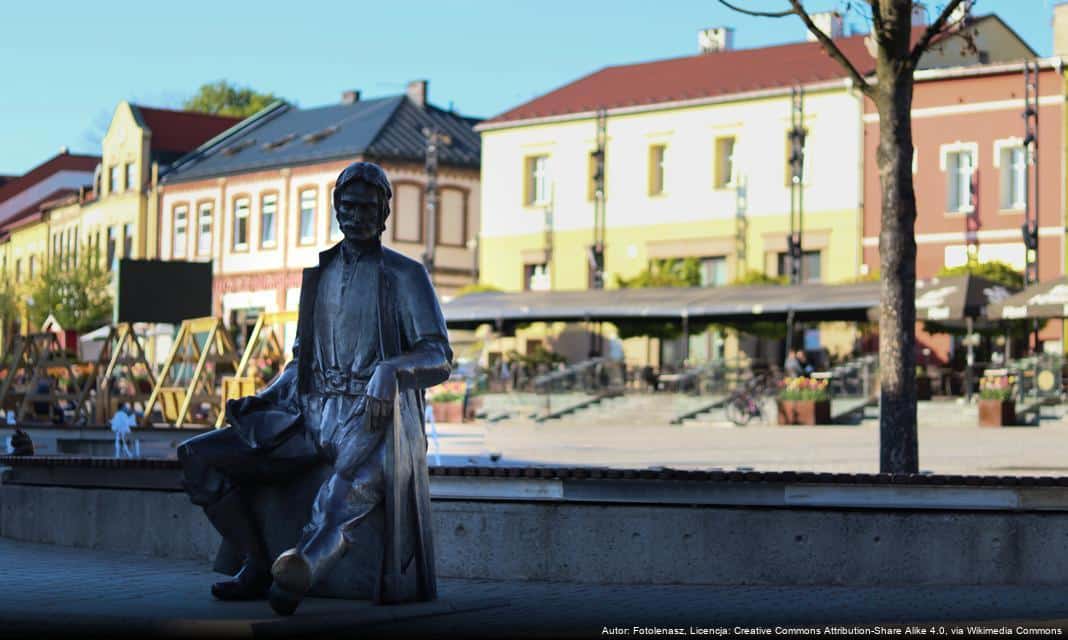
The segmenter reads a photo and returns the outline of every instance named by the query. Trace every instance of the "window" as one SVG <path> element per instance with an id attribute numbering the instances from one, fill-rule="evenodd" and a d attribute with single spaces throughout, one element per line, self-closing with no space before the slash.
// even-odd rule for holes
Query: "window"
<path id="1" fill-rule="evenodd" d="M 267 248 L 276 246 L 277 194 L 264 194 L 261 199 L 260 242 L 261 247 Z"/>
<path id="2" fill-rule="evenodd" d="M 14 276 L 15 282 L 20 282 L 22 273 L 22 262 L 21 258 L 15 260 L 15 271 Z"/>
<path id="3" fill-rule="evenodd" d="M 111 194 L 118 192 L 119 188 L 118 186 L 119 180 L 119 165 L 110 166 L 109 173 L 108 193 Z"/>
<path id="4" fill-rule="evenodd" d="M 300 191 L 300 206 L 298 244 L 311 244 L 315 242 L 315 222 L 317 191 L 314 189 L 308 189 Z"/>
<path id="5" fill-rule="evenodd" d="M 249 212 L 250 205 L 248 197 L 240 197 L 233 200 L 233 250 L 238 251 L 248 249 L 248 234 Z"/>
<path id="6" fill-rule="evenodd" d="M 605 155 L 595 150 L 589 153 L 588 160 L 588 176 L 587 199 L 594 202 L 597 196 L 598 179 L 600 176 L 602 195 L 605 190 L 605 165 L 604 161 Z"/>
<path id="7" fill-rule="evenodd" d="M 53 235 L 53 246 L 52 251 L 54 260 L 56 264 L 62 264 L 62 257 L 61 234 L 57 233 Z"/>
<path id="8" fill-rule="evenodd" d="M 467 238 L 466 219 L 466 198 L 463 191 L 453 188 L 445 188 L 440 191 L 440 200 L 437 230 L 437 243 L 444 246 L 465 247 Z"/>
<path id="9" fill-rule="evenodd" d="M 785 172 L 784 174 L 785 184 L 788 188 L 794 181 L 794 170 L 793 162 L 795 159 L 795 145 L 794 138 L 791 132 L 787 130 L 785 138 Z M 808 184 L 808 139 L 809 137 L 807 129 L 802 129 L 801 136 L 799 154 L 796 159 L 800 164 L 800 170 L 799 182 L 803 184 Z"/>
<path id="10" fill-rule="evenodd" d="M 123 251 L 123 257 L 129 258 L 133 258 L 134 232 L 133 224 L 123 224 L 123 236 L 124 240 Z"/>
<path id="11" fill-rule="evenodd" d="M 71 255 L 71 265 L 76 268 L 78 265 L 78 253 L 79 233 L 79 229 L 76 225 L 72 230 Z"/>
<path id="12" fill-rule="evenodd" d="M 818 249 L 811 251 L 803 251 L 801 261 L 801 282 L 806 283 L 816 283 L 820 282 L 821 274 L 821 253 Z M 790 274 L 788 252 L 779 252 L 777 256 L 777 263 L 778 275 L 789 277 Z"/>
<path id="13" fill-rule="evenodd" d="M 524 290 L 529 291 L 545 291 L 550 290 L 549 266 L 546 263 L 524 264 Z"/>
<path id="14" fill-rule="evenodd" d="M 188 223 L 188 207 L 185 205 L 177 206 L 173 209 L 174 225 L 174 236 L 172 254 L 173 258 L 186 257 L 186 250 Z"/>
<path id="15" fill-rule="evenodd" d="M 717 189 L 724 189 L 732 187 L 735 183 L 734 164 L 734 153 L 735 139 L 733 136 L 717 138 L 715 142 L 714 187 Z"/>
<path id="16" fill-rule="evenodd" d="M 394 196 L 392 213 L 390 217 L 392 228 L 393 241 L 419 243 L 423 241 L 423 224 L 422 191 L 419 185 L 411 183 L 394 184 Z"/>
<path id="17" fill-rule="evenodd" d="M 973 151 L 965 149 L 960 149 L 946 153 L 945 160 L 945 168 L 947 176 L 947 192 L 946 207 L 948 212 L 972 212 L 973 205 L 972 201 L 973 177 L 975 166 L 975 155 Z"/>
<path id="18" fill-rule="evenodd" d="M 648 170 L 648 195 L 659 195 L 664 193 L 665 184 L 664 181 L 665 176 L 664 165 L 666 149 L 666 145 L 653 145 L 649 147 Z"/>
<path id="19" fill-rule="evenodd" d="M 339 240 L 342 238 L 342 234 L 337 217 L 337 213 L 334 207 L 334 194 L 335 190 L 332 185 L 329 190 L 329 217 L 328 238 L 331 240 Z"/>
<path id="20" fill-rule="evenodd" d="M 30 255 L 28 261 L 28 278 L 32 280 L 34 278 L 36 269 L 36 255 Z"/>
<path id="21" fill-rule="evenodd" d="M 113 271 L 117 248 L 117 227 L 113 226 L 109 226 L 107 229 L 107 252 L 106 256 L 107 260 L 107 269 Z"/>
<path id="22" fill-rule="evenodd" d="M 525 158 L 525 174 L 524 205 L 543 205 L 548 203 L 550 198 L 548 163 L 548 155 L 538 155 Z"/>
<path id="23" fill-rule="evenodd" d="M 197 252 L 197 256 L 210 256 L 212 252 L 212 237 L 213 211 L 211 203 L 204 203 L 199 205 L 198 214 L 198 221 Z"/>
<path id="24" fill-rule="evenodd" d="M 127 191 L 136 189 L 139 181 L 135 171 L 136 164 L 132 163 L 126 163 L 125 167 L 126 181 L 125 187 Z"/>
<path id="25" fill-rule="evenodd" d="M 64 268 L 70 268 L 70 260 L 72 252 L 72 243 L 73 229 L 68 227 L 63 237 L 63 243 L 64 245 L 62 250 L 64 261 Z"/>
<path id="26" fill-rule="evenodd" d="M 1000 148 L 1001 210 L 1023 209 L 1026 207 L 1026 156 L 1024 147 L 1017 145 Z"/>
<path id="27" fill-rule="evenodd" d="M 724 286 L 728 284 L 727 267 L 727 260 L 725 256 L 715 256 L 717 257 L 702 258 L 700 261 L 700 287 L 713 287 Z"/>

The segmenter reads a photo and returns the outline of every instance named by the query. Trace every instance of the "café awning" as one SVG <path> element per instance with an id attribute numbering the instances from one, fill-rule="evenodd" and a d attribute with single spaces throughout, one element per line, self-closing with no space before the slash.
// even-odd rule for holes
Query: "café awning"
<path id="1" fill-rule="evenodd" d="M 1003 319 L 1007 320 L 1027 318 L 1033 319 L 1063 318 L 1068 317 L 1068 276 L 1047 282 L 1035 284 L 1014 295 L 1005 298 L 998 304 L 991 305 L 988 316 L 992 319 Z"/>

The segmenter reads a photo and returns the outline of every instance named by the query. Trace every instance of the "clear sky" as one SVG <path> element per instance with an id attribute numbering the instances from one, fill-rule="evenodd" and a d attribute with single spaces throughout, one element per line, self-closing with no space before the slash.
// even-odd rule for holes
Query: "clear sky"
<path id="1" fill-rule="evenodd" d="M 275 3 L 186 0 L 179 2 L 112 1 L 102 2 L 24 0 L 6 5 L 0 43 L 0 174 L 21 174 L 65 147 L 78 152 L 99 153 L 99 140 L 118 101 L 125 99 L 149 106 L 176 108 L 203 83 L 220 79 L 274 93 L 304 107 L 336 102 L 345 89 L 360 89 L 365 97 L 401 93 L 409 79 L 429 79 L 431 102 L 472 116 L 489 117 L 604 66 L 694 54 L 699 27 L 730 26 L 735 29 L 735 47 L 744 48 L 802 40 L 805 32 L 798 18 L 762 19 L 735 14 L 714 0 L 413 0 L 398 2 L 303 0 Z M 1041 55 L 1051 54 L 1051 0 L 978 0 L 976 14 L 997 13 Z M 786 0 L 735 0 L 755 8 L 774 9 L 786 6 Z M 845 7 L 846 0 L 806 0 L 813 11 Z M 848 14 L 846 23 L 867 32 L 868 26 L 856 12 Z"/>

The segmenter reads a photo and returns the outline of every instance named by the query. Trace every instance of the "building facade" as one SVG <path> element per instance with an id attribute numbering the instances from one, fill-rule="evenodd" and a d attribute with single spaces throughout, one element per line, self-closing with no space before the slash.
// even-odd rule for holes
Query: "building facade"
<path id="1" fill-rule="evenodd" d="M 723 286 L 753 271 L 776 278 L 789 274 L 789 233 L 800 235 L 802 282 L 850 282 L 864 275 L 862 250 L 865 152 L 864 101 L 837 62 L 826 56 L 816 41 L 746 50 L 730 50 L 728 37 L 714 51 L 690 57 L 603 69 L 482 123 L 484 215 L 480 241 L 482 283 L 509 291 L 585 289 L 592 283 L 598 144 L 603 144 L 605 244 L 605 287 L 638 274 L 657 258 L 691 258 L 701 262 L 701 286 Z M 974 20 L 976 51 L 967 50 L 960 35 L 950 37 L 920 63 L 925 68 L 1019 57 L 1032 51 L 994 16 Z M 875 68 L 866 36 L 834 33 L 837 45 L 863 74 Z M 793 185 L 791 130 L 803 130 L 803 168 L 798 185 Z M 813 337 L 817 343 L 843 350 L 852 349 L 852 335 Z M 696 339 L 685 352 L 720 358 Z"/>
<path id="2" fill-rule="evenodd" d="M 343 239 L 332 206 L 333 183 L 343 168 L 357 160 L 372 160 L 383 166 L 393 183 L 394 196 L 383 243 L 419 261 L 427 247 L 427 184 L 424 131 L 435 129 L 450 139 L 441 149 L 437 181 L 439 201 L 434 227 L 434 266 L 432 277 L 440 294 L 447 295 L 474 281 L 474 255 L 472 241 L 479 226 L 479 141 L 471 120 L 428 104 L 425 82 L 415 82 L 405 95 L 361 101 L 357 92 L 347 92 L 341 104 L 308 110 L 280 104 L 246 121 L 232 133 L 192 153 L 162 178 L 159 189 L 160 225 L 160 258 L 168 260 L 209 260 L 213 262 L 215 310 L 228 323 L 249 321 L 261 312 L 297 309 L 302 269 L 318 263 L 318 253 Z"/>

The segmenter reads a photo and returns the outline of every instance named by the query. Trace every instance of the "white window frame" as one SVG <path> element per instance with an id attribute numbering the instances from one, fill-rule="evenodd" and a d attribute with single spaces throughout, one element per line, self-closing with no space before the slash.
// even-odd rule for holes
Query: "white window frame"
<path id="1" fill-rule="evenodd" d="M 233 216 L 232 239 L 232 246 L 234 251 L 244 251 L 249 249 L 250 215 L 251 199 L 247 196 L 241 196 L 233 200 Z M 243 221 L 244 240 L 239 242 L 238 235 L 238 230 Z"/>
<path id="2" fill-rule="evenodd" d="M 173 222 L 174 230 L 172 242 L 172 255 L 175 257 L 186 257 L 188 248 L 187 243 L 188 239 L 189 217 L 189 205 L 175 205 L 172 210 L 173 214 Z"/>
<path id="3" fill-rule="evenodd" d="M 139 181 L 138 179 L 135 162 L 125 163 L 125 176 L 126 182 L 125 187 L 125 191 L 130 191 L 135 189 L 135 184 Z"/>
<path id="4" fill-rule="evenodd" d="M 263 248 L 273 248 L 277 246 L 277 237 L 278 193 L 269 193 L 261 195 L 260 202 L 261 206 L 260 215 L 260 246 Z M 266 220 L 266 211 L 270 200 L 274 202 L 269 203 L 273 208 L 270 219 L 269 225 Z M 271 239 L 267 239 L 265 235 L 269 231 L 272 235 Z"/>
<path id="5" fill-rule="evenodd" d="M 535 206 L 544 205 L 549 203 L 550 193 L 549 182 L 550 182 L 549 159 L 548 154 L 534 155 L 530 166 L 531 174 L 530 179 L 532 180 L 531 193 L 532 200 L 530 204 Z"/>
<path id="6" fill-rule="evenodd" d="M 939 154 L 940 160 L 940 169 L 946 176 L 946 204 L 949 204 L 948 200 L 950 185 L 948 172 L 949 168 L 948 158 L 950 154 L 970 153 L 972 161 L 966 185 L 961 182 L 962 173 L 957 175 L 957 206 L 955 210 L 946 205 L 947 213 L 955 214 L 970 213 L 974 212 L 974 207 L 969 197 L 963 199 L 967 202 L 962 202 L 960 198 L 965 194 L 970 195 L 970 189 L 980 162 L 978 142 L 957 142 L 941 145 Z"/>
<path id="7" fill-rule="evenodd" d="M 298 193 L 298 210 L 299 214 L 297 219 L 298 227 L 297 239 L 299 245 L 310 245 L 315 243 L 316 239 L 315 225 L 318 203 L 318 189 L 312 187 L 301 189 Z M 305 229 L 304 220 L 305 212 L 310 210 L 311 221 L 307 226 L 312 235 L 306 237 L 304 233 Z M 305 208 L 306 201 L 311 203 L 310 209 Z M 312 198 L 305 198 L 306 194 L 312 194 Z"/>
<path id="8" fill-rule="evenodd" d="M 993 159 L 994 165 L 999 171 L 999 209 L 1005 211 L 1019 211 L 1026 208 L 1027 172 L 1028 153 L 1022 138 L 1018 137 L 1011 137 L 994 141 Z M 1002 156 L 1006 151 L 1010 151 L 1020 149 L 1020 162 L 1018 166 L 1003 167 Z M 1015 186 L 1017 193 L 1013 194 L 1017 197 L 1011 201 L 1006 200 L 1010 186 Z"/>
<path id="9" fill-rule="evenodd" d="M 337 188 L 331 187 L 328 194 L 328 210 L 329 214 L 328 227 L 328 239 L 332 241 L 341 240 L 343 237 L 337 218 L 337 214 L 334 205 L 334 195 Z"/>
<path id="10" fill-rule="evenodd" d="M 212 254 L 213 222 L 213 204 L 205 202 L 197 205 L 197 226 L 196 255 L 202 257 L 210 257 Z M 205 222 L 207 223 L 205 232 Z"/>

